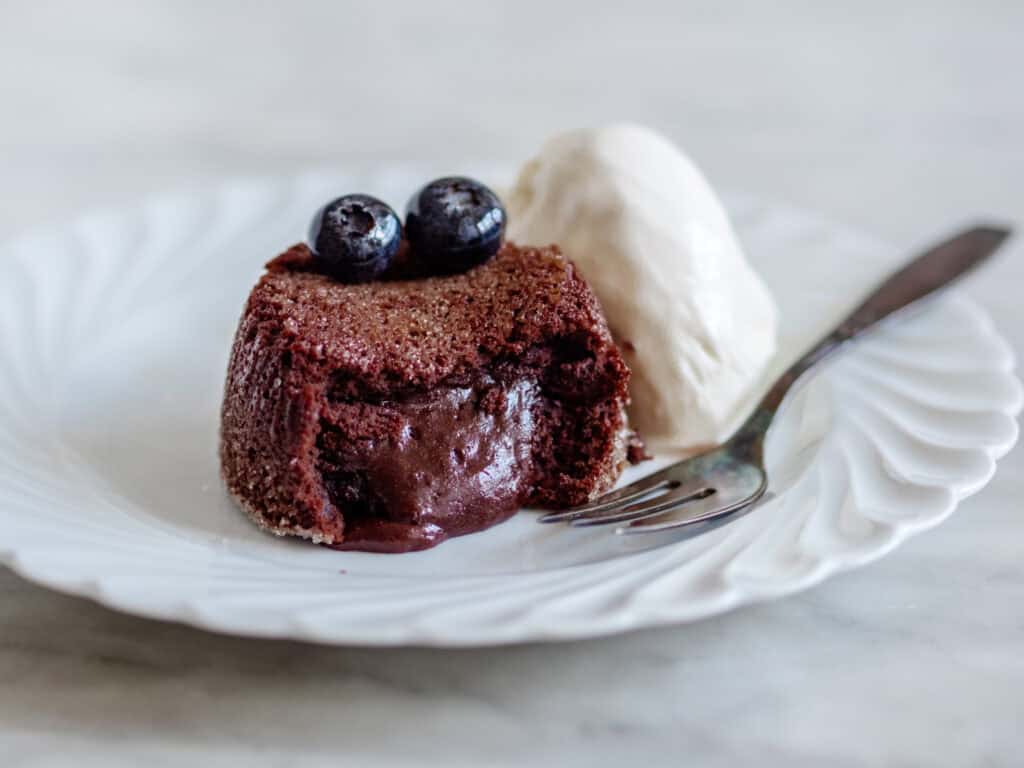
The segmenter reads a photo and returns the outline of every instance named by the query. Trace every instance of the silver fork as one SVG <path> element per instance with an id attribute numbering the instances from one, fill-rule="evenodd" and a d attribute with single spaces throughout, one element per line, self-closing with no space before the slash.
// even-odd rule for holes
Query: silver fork
<path id="1" fill-rule="evenodd" d="M 619 524 L 615 532 L 625 534 L 660 532 L 698 526 L 715 527 L 750 510 L 769 488 L 764 462 L 765 437 L 787 394 L 804 375 L 856 337 L 890 316 L 904 313 L 988 258 L 1010 236 L 1010 229 L 991 226 L 979 226 L 963 231 L 923 253 L 882 283 L 857 309 L 786 370 L 762 399 L 746 422 L 721 446 L 665 468 L 583 506 L 542 515 L 540 523 L 568 522 L 572 526 L 583 527 Z"/>

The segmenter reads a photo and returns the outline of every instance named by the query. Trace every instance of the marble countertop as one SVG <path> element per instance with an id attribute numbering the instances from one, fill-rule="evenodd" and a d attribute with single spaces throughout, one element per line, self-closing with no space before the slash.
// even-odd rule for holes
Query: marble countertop
<path id="1" fill-rule="evenodd" d="M 1024 227 L 1024 105 L 1018 80 L 1024 68 L 1024 5 L 1006 2 L 821 4 L 791 0 L 771 4 L 635 2 L 618 14 L 591 3 L 314 2 L 262 5 L 7 0 L 0 7 L 0 238 L 67 213 L 222 177 L 427 158 L 442 168 L 474 159 L 514 164 L 554 130 L 624 118 L 653 124 L 688 148 L 716 184 L 808 207 L 909 248 L 982 213 Z M 807 593 L 696 624 L 579 643 L 459 651 L 342 649 L 232 638 L 122 615 L 0 574 L 0 762 L 5 766 L 121 765 L 288 766 L 510 765 L 1014 766 L 1024 753 L 1024 449 L 1004 458 L 994 481 L 939 528 L 914 539 L 879 563 L 832 579 Z M 1018 352 L 1024 350 L 1024 245 L 1019 241 L 966 288 L 989 309 Z"/>

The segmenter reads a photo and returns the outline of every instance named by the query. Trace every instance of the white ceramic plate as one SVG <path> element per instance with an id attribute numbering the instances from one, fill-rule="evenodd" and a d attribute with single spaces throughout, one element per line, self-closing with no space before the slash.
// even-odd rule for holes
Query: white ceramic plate
<path id="1" fill-rule="evenodd" d="M 952 293 L 914 319 L 884 329 L 855 347 L 795 397 L 770 437 L 768 451 L 772 499 L 732 525 L 682 542 L 538 525 L 530 511 L 483 533 L 452 540 L 431 551 L 395 556 L 337 552 L 261 533 L 236 510 L 221 489 L 216 455 L 218 412 L 227 353 L 243 300 L 266 260 L 302 237 L 309 214 L 333 192 L 366 189 L 399 205 L 424 176 L 397 170 L 368 178 L 315 176 L 234 184 L 199 194 L 156 200 L 132 210 L 84 217 L 70 226 L 29 235 L 0 247 L 0 557 L 27 579 L 123 610 L 237 634 L 300 638 L 330 643 L 468 645 L 582 637 L 705 617 L 738 605 L 804 589 L 837 570 L 876 560 L 907 536 L 941 522 L 963 497 L 980 489 L 994 473 L 995 460 L 1014 444 L 1022 396 L 1009 349 L 979 307 Z M 782 307 L 781 349 L 773 374 L 811 342 L 902 257 L 877 242 L 792 210 L 738 198 L 730 204 L 741 239 Z M 664 457 L 640 468 L 649 472 L 670 459 Z"/>

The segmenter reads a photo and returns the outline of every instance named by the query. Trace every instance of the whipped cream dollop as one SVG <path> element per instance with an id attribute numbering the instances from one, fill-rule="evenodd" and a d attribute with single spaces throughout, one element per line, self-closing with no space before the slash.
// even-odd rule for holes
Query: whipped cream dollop
<path id="1" fill-rule="evenodd" d="M 596 292 L 610 326 L 632 370 L 630 420 L 652 448 L 692 448 L 724 440 L 776 349 L 777 309 L 767 289 L 746 260 L 721 203 L 695 164 L 669 141 L 645 127 L 625 124 L 563 134 L 548 141 L 537 157 L 525 164 L 506 199 L 509 215 L 508 236 L 516 242 L 532 245 L 558 244 Z"/>

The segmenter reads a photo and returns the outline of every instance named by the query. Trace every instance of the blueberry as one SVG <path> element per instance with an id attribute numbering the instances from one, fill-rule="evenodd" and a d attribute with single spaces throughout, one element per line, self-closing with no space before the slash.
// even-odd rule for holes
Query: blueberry
<path id="1" fill-rule="evenodd" d="M 401 222 L 396 214 L 388 205 L 370 195 L 350 194 L 331 201 L 318 211 L 311 223 L 308 240 L 319 268 L 342 282 L 351 283 L 367 282 L 376 278 L 387 269 L 399 248 L 402 236 Z"/>
<path id="2" fill-rule="evenodd" d="M 498 251 L 501 245 L 506 221 L 505 210 L 496 194 L 478 181 L 462 177 L 446 177 L 430 182 L 412 197 L 406 209 L 406 235 L 417 259 L 438 274 L 459 272 L 486 261 Z"/>

